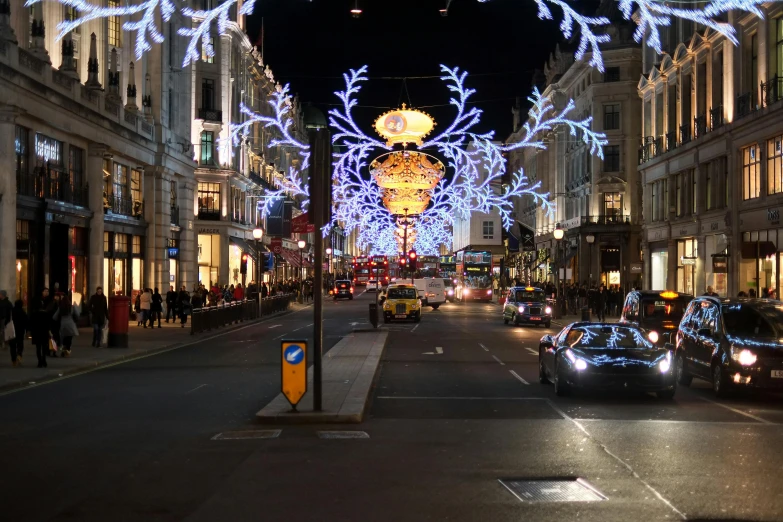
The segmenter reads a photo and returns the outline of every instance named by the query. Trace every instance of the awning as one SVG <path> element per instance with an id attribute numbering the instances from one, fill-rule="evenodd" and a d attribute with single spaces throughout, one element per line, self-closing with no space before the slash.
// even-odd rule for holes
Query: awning
<path id="1" fill-rule="evenodd" d="M 300 253 L 286 248 L 282 248 L 281 255 L 285 261 L 290 265 L 296 268 L 301 268 L 300 257 Z"/>
<path id="2" fill-rule="evenodd" d="M 741 251 L 743 259 L 756 259 L 757 257 L 760 259 L 775 255 L 777 251 L 775 244 L 769 241 L 761 241 L 757 242 L 753 241 L 747 241 L 742 243 Z"/>
<path id="3" fill-rule="evenodd" d="M 255 248 L 250 246 L 245 240 L 237 237 L 229 236 L 229 242 L 235 245 L 244 253 L 248 254 L 254 262 L 257 262 L 257 253 Z"/>

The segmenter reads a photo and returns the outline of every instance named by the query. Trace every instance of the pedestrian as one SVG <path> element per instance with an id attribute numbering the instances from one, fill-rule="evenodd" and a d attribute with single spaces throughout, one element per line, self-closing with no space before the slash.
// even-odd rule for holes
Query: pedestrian
<path id="1" fill-rule="evenodd" d="M 264 298 L 268 297 L 269 290 L 266 284 L 266 282 L 263 282 L 261 288 L 261 297 Z"/>
<path id="2" fill-rule="evenodd" d="M 716 293 L 714 291 L 712 286 L 708 286 L 706 291 L 704 295 L 707 296 L 718 297 L 720 296 Z"/>
<path id="3" fill-rule="evenodd" d="M 61 351 L 61 357 L 70 357 L 73 337 L 79 335 L 77 326 L 78 316 L 77 310 L 72 304 L 72 299 L 71 292 L 67 291 L 59 302 L 59 305 L 53 319 L 59 322 L 59 334 L 62 342 Z"/>
<path id="4" fill-rule="evenodd" d="M 174 289 L 172 284 L 166 296 L 166 323 L 169 323 L 170 318 L 176 321 L 176 312 L 177 294 Z"/>
<path id="5" fill-rule="evenodd" d="M 603 285 L 601 285 L 598 292 L 596 296 L 597 306 L 597 314 L 600 322 L 605 321 L 605 314 L 607 299 L 607 294 Z"/>
<path id="6" fill-rule="evenodd" d="M 754 288 L 750 288 L 748 292 L 748 296 L 751 298 L 755 298 L 757 297 L 757 293 L 755 289 Z"/>
<path id="7" fill-rule="evenodd" d="M 150 327 L 154 329 L 154 323 L 156 316 L 158 323 L 158 328 L 162 328 L 161 324 L 162 308 L 163 299 L 156 286 L 152 295 L 151 309 Z"/>
<path id="8" fill-rule="evenodd" d="M 181 323 L 181 326 L 183 329 L 187 320 L 187 316 L 190 312 L 191 308 L 191 299 L 189 294 L 186 289 L 186 285 L 182 285 L 181 290 L 178 295 L 177 304 L 180 319 Z"/>
<path id="9" fill-rule="evenodd" d="M 8 324 L 12 323 L 12 313 L 13 307 L 8 299 L 6 290 L 0 290 L 0 347 L 3 347 L 7 342 L 9 345 L 13 337 L 6 338 L 5 330 L 6 330 Z"/>
<path id="10" fill-rule="evenodd" d="M 134 310 L 137 316 L 137 326 L 141 326 L 143 317 L 141 306 L 141 296 L 142 292 L 139 291 L 136 296 L 134 304 Z"/>
<path id="11" fill-rule="evenodd" d="M 46 357 L 50 348 L 50 328 L 51 316 L 45 307 L 46 299 L 40 299 L 34 305 L 30 316 L 29 329 L 31 334 L 32 342 L 35 345 L 38 362 L 37 368 L 42 368 L 47 367 Z"/>
<path id="12" fill-rule="evenodd" d="M 152 298 L 151 292 L 149 288 L 145 288 L 142 293 L 140 297 L 141 319 L 142 324 L 144 328 L 147 328 L 147 322 L 150 317 Z"/>
<path id="13" fill-rule="evenodd" d="M 29 324 L 27 315 L 24 309 L 22 300 L 16 300 L 12 312 L 12 320 L 15 332 L 15 338 L 10 341 L 11 358 L 13 366 L 21 366 L 24 347 L 24 339 Z"/>
<path id="14" fill-rule="evenodd" d="M 102 331 L 106 324 L 108 316 L 108 312 L 107 297 L 103 294 L 103 290 L 100 286 L 96 288 L 96 293 L 90 297 L 88 304 L 91 323 L 93 327 L 93 338 L 91 347 L 100 347 L 102 343 Z"/>
<path id="15" fill-rule="evenodd" d="M 241 283 L 238 283 L 233 292 L 233 296 L 235 301 L 242 301 L 244 298 L 244 290 L 242 287 Z"/>

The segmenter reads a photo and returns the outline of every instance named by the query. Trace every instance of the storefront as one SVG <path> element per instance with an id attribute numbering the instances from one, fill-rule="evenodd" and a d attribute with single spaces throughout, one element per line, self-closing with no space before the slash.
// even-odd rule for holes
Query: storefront
<path id="1" fill-rule="evenodd" d="M 668 289 L 667 283 L 668 271 L 668 245 L 666 241 L 650 243 L 650 275 L 651 277 L 650 290 L 664 290 Z"/>
<path id="2" fill-rule="evenodd" d="M 209 288 L 214 284 L 222 283 L 220 280 L 220 268 L 221 238 L 220 229 L 200 228 L 198 232 L 197 239 L 198 281 Z"/>
<path id="3" fill-rule="evenodd" d="M 781 212 L 780 208 L 766 208 L 745 212 L 740 215 L 741 230 L 739 239 L 740 243 L 738 250 L 739 256 L 737 268 L 733 268 L 730 260 L 728 267 L 731 273 L 738 273 L 736 292 L 743 291 L 750 295 L 765 296 L 769 289 L 776 289 L 780 298 L 780 288 L 783 281 L 781 277 L 781 258 L 780 247 L 783 243 L 783 229 L 780 218 Z"/>
<path id="4" fill-rule="evenodd" d="M 16 269 L 16 284 L 14 300 L 22 300 L 26 310 L 31 300 L 30 289 L 30 222 L 25 220 L 17 220 L 16 225 L 16 261 L 15 265 Z"/>
<path id="5" fill-rule="evenodd" d="M 696 293 L 696 263 L 698 256 L 697 239 L 691 238 L 677 240 L 677 264 L 676 291 L 693 295 Z"/>
<path id="6" fill-rule="evenodd" d="M 105 231 L 104 236 L 104 291 L 106 295 L 123 295 L 135 298 L 144 285 L 144 236 L 119 232 Z"/>
<path id="7" fill-rule="evenodd" d="M 606 286 L 613 285 L 621 285 L 621 280 L 620 274 L 621 272 L 621 251 L 619 247 L 615 246 L 605 246 L 601 248 L 601 269 L 600 280 L 601 284 Z"/>

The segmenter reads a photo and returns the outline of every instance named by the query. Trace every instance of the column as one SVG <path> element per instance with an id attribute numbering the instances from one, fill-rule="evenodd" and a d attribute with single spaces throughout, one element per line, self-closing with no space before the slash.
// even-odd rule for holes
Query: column
<path id="1" fill-rule="evenodd" d="M 180 178 L 178 185 L 179 190 L 178 199 L 180 210 L 180 224 L 181 228 L 180 237 L 179 268 L 180 273 L 177 282 L 177 290 L 184 283 L 189 290 L 197 280 L 197 249 L 194 219 L 194 194 L 196 185 L 195 181 L 184 181 Z"/>
<path id="2" fill-rule="evenodd" d="M 702 234 L 696 238 L 697 244 L 697 256 L 695 268 L 695 278 L 694 285 L 695 295 L 703 295 L 706 290 L 706 264 L 711 262 L 711 258 L 706 257 L 707 252 L 706 245 L 706 236 Z"/>
<path id="3" fill-rule="evenodd" d="M 677 283 L 677 270 L 678 266 L 677 251 L 677 241 L 672 239 L 668 240 L 667 280 L 666 285 L 668 290 L 675 290 Z"/>
<path id="4" fill-rule="evenodd" d="M 104 221 L 103 198 L 103 159 L 108 150 L 107 146 L 103 144 L 90 144 L 88 149 L 86 178 L 88 183 L 88 196 L 89 208 L 93 213 L 89 228 L 89 253 L 88 262 L 89 266 L 88 283 L 88 293 L 92 294 L 98 286 L 102 286 L 104 278 Z M 108 295 L 108 289 L 104 289 L 104 293 Z"/>
<path id="5" fill-rule="evenodd" d="M 15 122 L 17 111 L 10 108 L 0 109 L 0 170 L 5 173 L 0 178 L 0 228 L 3 232 L 0 236 L 0 289 L 6 290 L 12 299 L 16 283 L 16 225 L 17 213 L 16 204 L 17 184 L 14 164 L 16 159 L 15 146 Z"/>
<path id="6" fill-rule="evenodd" d="M 641 247 L 643 259 L 643 268 L 642 289 L 652 289 L 651 270 L 651 254 L 649 244 L 646 240 L 642 240 L 640 245 Z M 646 229 L 643 229 L 642 233 L 646 238 Z"/>

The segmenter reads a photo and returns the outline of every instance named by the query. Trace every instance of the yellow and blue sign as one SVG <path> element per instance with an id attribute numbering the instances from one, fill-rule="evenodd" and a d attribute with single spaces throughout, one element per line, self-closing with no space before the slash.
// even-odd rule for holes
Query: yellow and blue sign
<path id="1" fill-rule="evenodd" d="M 301 399 L 307 390 L 307 341 L 303 340 L 298 341 L 288 340 L 281 341 L 281 391 L 287 399 L 294 409 Z"/>

